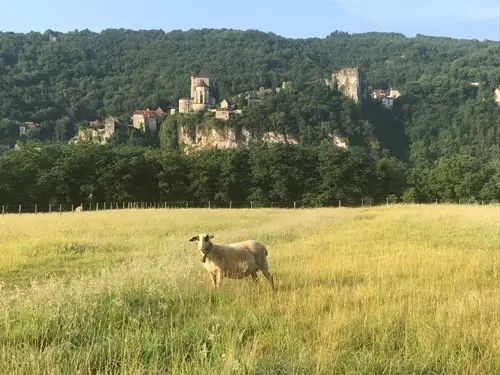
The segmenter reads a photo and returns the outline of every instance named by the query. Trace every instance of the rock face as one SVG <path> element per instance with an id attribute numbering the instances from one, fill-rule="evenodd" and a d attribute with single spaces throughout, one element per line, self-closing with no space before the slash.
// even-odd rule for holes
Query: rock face
<path id="1" fill-rule="evenodd" d="M 292 137 L 287 137 L 282 134 L 271 132 L 264 133 L 260 139 L 254 138 L 248 130 L 243 129 L 240 136 L 237 136 L 235 131 L 230 128 L 211 128 L 197 129 L 194 137 L 190 135 L 188 130 L 182 126 L 179 133 L 179 143 L 183 144 L 185 153 L 208 148 L 220 148 L 224 149 L 242 147 L 248 146 L 252 141 L 254 142 L 261 141 L 267 143 L 281 143 L 298 144 L 298 141 Z"/>
<path id="2" fill-rule="evenodd" d="M 197 129 L 195 134 L 190 135 L 188 130 L 182 126 L 179 132 L 179 144 L 183 144 L 184 152 L 188 153 L 208 148 L 219 148 L 224 149 L 242 147 L 248 146 L 251 142 L 278 143 L 299 144 L 298 140 L 293 137 L 286 136 L 282 134 L 274 132 L 266 132 L 259 138 L 252 137 L 251 133 L 245 129 L 242 130 L 241 135 L 237 136 L 234 130 L 230 128 L 211 128 Z M 339 137 L 334 135 L 330 135 L 332 144 L 342 148 L 347 148 L 347 142 Z"/>
<path id="3" fill-rule="evenodd" d="M 267 132 L 265 133 L 264 133 L 261 140 L 266 143 L 281 143 L 298 144 L 298 142 L 295 138 L 291 137 L 287 137 L 282 134 L 281 134 L 274 132 Z"/>
<path id="4" fill-rule="evenodd" d="M 360 73 L 358 68 L 343 68 L 338 71 L 333 73 L 330 81 L 327 80 L 327 84 L 332 85 L 337 84 L 340 91 L 345 95 L 353 99 L 356 103 L 360 103 L 364 95 L 362 81 Z"/>
<path id="5" fill-rule="evenodd" d="M 243 146 L 247 143 L 246 141 L 247 137 L 244 130 L 242 139 L 237 139 L 235 131 L 229 128 L 219 129 L 214 128 L 206 129 L 197 129 L 194 137 L 191 136 L 186 128 L 182 127 L 179 133 L 179 143 L 184 145 L 184 151 L 187 153 L 201 149 L 214 147 L 219 148 L 234 148 Z"/>
<path id="6" fill-rule="evenodd" d="M 341 147 L 342 148 L 347 149 L 347 142 L 339 137 L 334 135 L 330 135 L 332 138 L 332 143 L 336 145 L 337 147 Z"/>
<path id="7" fill-rule="evenodd" d="M 261 141 L 265 143 L 281 143 L 298 144 L 298 141 L 292 137 L 287 137 L 282 134 L 271 132 L 264 133 L 260 139 L 253 137 L 249 131 L 245 129 L 243 129 L 240 136 L 237 136 L 235 131 L 230 128 L 216 129 L 218 128 L 202 129 L 197 129 L 193 138 L 184 127 L 180 129 L 179 136 L 179 143 L 184 145 L 184 151 L 187 153 L 201 149 L 212 148 L 220 148 L 224 149 L 248 146 L 251 142 Z"/>

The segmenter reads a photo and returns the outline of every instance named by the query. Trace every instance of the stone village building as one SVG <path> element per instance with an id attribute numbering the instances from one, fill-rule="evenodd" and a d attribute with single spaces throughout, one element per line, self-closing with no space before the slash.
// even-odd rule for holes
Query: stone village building
<path id="1" fill-rule="evenodd" d="M 215 113 L 215 117 L 216 119 L 225 121 L 229 120 L 232 115 L 236 114 L 241 115 L 242 111 L 241 110 L 237 110 L 235 109 L 236 107 L 234 103 L 228 100 L 224 99 L 220 104 L 220 107 L 215 109 L 211 109 L 210 111 Z"/>
<path id="2" fill-rule="evenodd" d="M 191 74 L 191 79 L 190 96 L 179 99 L 179 107 L 178 109 L 179 113 L 195 113 L 203 111 L 207 111 L 214 112 L 216 119 L 225 121 L 229 120 L 230 116 L 234 114 L 242 114 L 241 110 L 235 110 L 234 103 L 228 100 L 223 100 L 218 108 L 209 108 L 215 105 L 215 98 L 210 95 L 210 79 L 207 73 Z"/>
<path id="3" fill-rule="evenodd" d="M 160 106 L 156 110 L 152 110 L 148 109 L 144 110 L 137 110 L 133 113 L 132 120 L 132 127 L 138 130 L 145 131 L 146 127 L 151 131 L 156 131 L 158 127 L 158 119 L 165 115 L 165 113 Z"/>
<path id="4" fill-rule="evenodd" d="M 394 100 L 400 97 L 401 96 L 400 91 L 391 87 L 388 94 L 387 94 L 385 90 L 381 89 L 373 89 L 370 95 L 373 100 L 378 101 L 386 108 L 391 110 L 394 104 Z"/>

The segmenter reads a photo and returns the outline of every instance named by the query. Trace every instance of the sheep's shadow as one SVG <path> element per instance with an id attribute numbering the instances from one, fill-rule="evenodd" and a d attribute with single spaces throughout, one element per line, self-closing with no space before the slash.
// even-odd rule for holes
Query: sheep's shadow
<path id="1" fill-rule="evenodd" d="M 332 277 L 316 277 L 310 278 L 303 280 L 294 280 L 290 282 L 280 283 L 277 285 L 277 289 L 281 291 L 290 291 L 300 289 L 306 289 L 318 287 L 324 287 L 337 289 L 344 288 L 352 288 L 362 284 L 365 282 L 365 277 L 357 275 L 335 275 Z"/>

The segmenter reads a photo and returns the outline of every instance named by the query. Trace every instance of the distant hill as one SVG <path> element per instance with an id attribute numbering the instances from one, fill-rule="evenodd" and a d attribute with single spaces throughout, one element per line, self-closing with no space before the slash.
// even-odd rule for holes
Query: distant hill
<path id="1" fill-rule="evenodd" d="M 53 32 L 21 34 L 0 32 L 0 118 L 13 118 L 23 121 L 54 121 L 67 115 L 77 121 L 90 120 L 103 115 L 129 116 L 133 109 L 160 106 L 167 109 L 176 105 L 178 98 L 189 93 L 187 84 L 191 72 L 208 71 L 218 98 L 262 87 L 276 87 L 284 80 L 303 82 L 326 77 L 341 67 L 359 66 L 364 70 L 371 86 L 385 88 L 392 86 L 402 88 L 411 82 L 442 76 L 452 79 L 484 82 L 488 88 L 500 84 L 498 43 L 420 36 L 409 38 L 397 33 L 377 33 L 351 34 L 335 32 L 322 39 L 287 39 L 271 33 L 209 29 L 171 32 L 118 30 L 111 29 L 97 33 L 86 31 L 63 33 Z"/>

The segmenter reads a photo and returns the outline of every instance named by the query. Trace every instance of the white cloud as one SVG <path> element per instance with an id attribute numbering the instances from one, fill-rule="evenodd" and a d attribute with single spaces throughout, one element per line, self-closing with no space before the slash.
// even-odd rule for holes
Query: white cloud
<path id="1" fill-rule="evenodd" d="M 499 19 L 500 15 L 499 4 L 499 0 L 428 0 L 414 1 L 410 0 L 388 1 L 358 0 L 326 0 L 330 3 L 338 4 L 345 10 L 355 16 L 366 20 L 380 24 L 386 23 L 399 24 L 423 22 L 437 24 L 454 24 L 462 22 L 470 22 L 486 20 Z"/>

